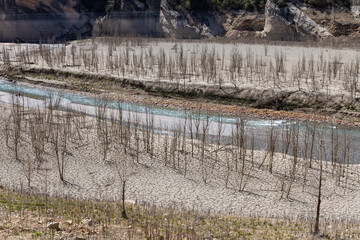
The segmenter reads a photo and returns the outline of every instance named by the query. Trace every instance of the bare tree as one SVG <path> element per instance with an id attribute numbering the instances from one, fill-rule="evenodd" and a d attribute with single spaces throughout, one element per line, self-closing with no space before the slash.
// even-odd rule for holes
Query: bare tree
<path id="1" fill-rule="evenodd" d="M 67 157 L 68 151 L 67 147 L 68 143 L 68 131 L 64 123 L 58 123 L 52 132 L 51 137 L 51 143 L 53 151 L 55 155 L 56 167 L 58 171 L 59 175 L 61 181 L 64 181 L 65 165 L 66 167 L 67 161 Z"/>
<path id="2" fill-rule="evenodd" d="M 324 152 L 323 147 L 324 149 L 324 144 L 323 133 L 324 135 L 323 126 L 322 129 L 320 138 L 319 155 L 319 166 L 320 164 L 319 170 L 319 174 L 318 191 L 317 200 L 316 217 L 315 221 L 314 234 L 318 235 L 320 228 L 319 224 L 320 218 L 321 202 L 322 194 L 322 190 L 323 172 L 323 160 L 324 160 L 323 156 Z"/>
<path id="3" fill-rule="evenodd" d="M 11 113 L 13 129 L 13 145 L 15 158 L 16 160 L 18 159 L 19 151 L 19 147 L 21 136 L 21 129 L 22 115 L 23 117 L 22 111 L 20 98 L 21 97 L 12 95 L 12 104 Z"/>
<path id="4" fill-rule="evenodd" d="M 298 161 L 299 140 L 299 126 L 297 125 L 292 127 L 295 129 L 293 130 L 292 139 L 292 143 L 293 156 L 291 168 L 290 173 L 290 178 L 288 186 L 287 193 L 286 197 L 289 198 L 292 187 L 293 184 L 296 178 Z"/>
<path id="5" fill-rule="evenodd" d="M 118 152 L 116 160 L 116 171 L 120 179 L 122 188 L 122 212 L 121 214 L 124 219 L 128 219 L 125 203 L 126 191 L 126 185 L 132 176 L 135 175 L 135 170 L 136 166 L 134 163 L 133 159 L 127 154 L 125 154 L 122 147 L 120 147 L 119 149 L 118 147 Z"/>
<path id="6" fill-rule="evenodd" d="M 277 138 L 278 136 L 277 131 L 274 126 L 272 126 L 268 137 L 268 146 L 269 164 L 269 171 L 272 175 L 273 171 L 273 162 L 276 146 Z"/>
<path id="7" fill-rule="evenodd" d="M 45 151 L 45 137 L 46 131 L 43 127 L 44 117 L 43 113 L 39 109 L 38 112 L 34 114 L 33 119 L 30 119 L 29 127 L 30 133 L 31 146 L 34 154 L 35 160 L 35 164 L 40 165 L 42 158 L 42 156 Z"/>
<path id="8" fill-rule="evenodd" d="M 25 176 L 27 180 L 28 187 L 31 188 L 31 182 L 34 168 L 33 161 L 30 156 L 31 155 L 27 154 L 25 160 L 24 158 L 24 162 L 22 164 L 22 169 Z"/>

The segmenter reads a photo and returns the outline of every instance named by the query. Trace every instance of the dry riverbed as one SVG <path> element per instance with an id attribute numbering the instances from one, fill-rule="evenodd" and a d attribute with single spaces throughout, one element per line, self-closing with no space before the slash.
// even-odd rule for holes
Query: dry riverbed
<path id="1" fill-rule="evenodd" d="M 185 139 L 187 149 L 174 152 L 169 151 L 174 138 L 169 136 L 167 152 L 164 145 L 165 137 L 154 133 L 152 155 L 145 151 L 142 141 L 143 132 L 131 129 L 131 136 L 140 136 L 139 151 L 135 151 L 136 138 L 132 138 L 127 154 L 116 149 L 115 141 L 105 160 L 103 159 L 101 143 L 96 132 L 96 123 L 93 118 L 85 117 L 83 126 L 79 132 L 74 130 L 69 140 L 65 169 L 65 182 L 60 180 L 55 156 L 50 143 L 46 143 L 42 163 L 32 172 L 30 189 L 27 185 L 27 161 L 33 159 L 29 133 L 24 125 L 19 153 L 19 160 L 15 160 L 11 140 L 9 148 L 5 143 L 4 129 L 2 129 L 0 139 L 4 144 L 0 145 L 2 167 L 0 173 L 2 186 L 10 189 L 25 190 L 34 193 L 48 193 L 55 196 L 65 196 L 82 199 L 119 200 L 121 196 L 121 182 L 119 178 L 119 159 L 126 158 L 136 162 L 130 169 L 132 174 L 127 183 L 127 199 L 137 202 L 146 202 L 157 206 L 174 207 L 182 209 L 192 209 L 207 212 L 246 216 L 254 216 L 284 218 L 285 217 L 310 219 L 315 215 L 316 196 L 319 172 L 319 163 L 315 160 L 311 169 L 307 168 L 308 161 L 298 159 L 296 172 L 288 195 L 286 190 L 290 183 L 289 176 L 293 162 L 293 157 L 275 153 L 273 163 L 273 172 L 269 173 L 269 163 L 265 151 L 247 151 L 243 171 L 236 171 L 231 153 L 231 146 L 218 146 L 206 144 L 204 152 L 206 160 L 201 160 L 201 142 L 195 140 L 194 158 L 190 151 L 192 144 L 189 139 Z M 360 200 L 359 175 L 359 165 L 333 166 L 329 163 L 324 166 L 323 198 L 321 216 L 328 219 L 343 220 L 358 220 L 360 214 L 358 204 Z M 6 120 L 11 107 L 1 103 L 2 121 Z M 139 162 L 134 161 L 137 152 Z M 304 181 L 305 171 L 308 171 Z"/>
<path id="2" fill-rule="evenodd" d="M 68 91 L 80 91 L 84 94 L 158 106 L 173 109 L 199 110 L 230 115 L 271 119 L 306 120 L 355 126 L 359 125 L 357 92 L 351 91 L 350 76 L 357 81 L 355 67 L 359 57 L 357 52 L 346 49 L 316 49 L 309 47 L 300 48 L 279 46 L 223 44 L 183 42 L 140 41 L 124 40 L 118 42 L 98 40 L 91 41 L 81 41 L 50 49 L 42 49 L 37 45 L 31 45 L 32 53 L 23 59 L 22 54 L 30 50 L 26 45 L 5 45 L 5 49 L 12 49 L 8 59 L 3 57 L 4 65 L 10 64 L 12 73 L 7 73 L 8 68 L 2 70 L 4 75 L 22 83 L 59 88 Z M 60 180 L 57 160 L 50 135 L 45 145 L 39 166 L 34 157 L 30 126 L 28 120 L 22 123 L 18 161 L 14 156 L 14 148 L 11 133 L 8 144 L 6 133 L 6 126 L 12 126 L 9 119 L 12 105 L 0 104 L 1 117 L 0 146 L 0 182 L 3 187 L 37 194 L 45 193 L 54 196 L 107 201 L 120 201 L 122 185 L 119 173 L 121 160 L 131 161 L 130 176 L 127 180 L 126 197 L 130 203 L 145 203 L 155 206 L 214 213 L 225 215 L 281 219 L 290 218 L 307 222 L 312 221 L 315 215 L 319 178 L 319 161 L 313 160 L 311 169 L 308 160 L 278 153 L 274 153 L 271 165 L 268 151 L 247 150 L 242 161 L 233 153 L 240 150 L 226 145 L 204 144 L 200 141 L 153 133 L 150 153 L 145 139 L 146 131 L 127 127 L 130 140 L 126 146 L 115 137 L 110 142 L 107 157 L 103 157 L 103 135 L 99 134 L 96 119 L 86 116 L 72 115 L 64 168 L 64 181 Z M 131 85 L 135 82 L 153 82 L 157 84 L 186 85 L 186 90 L 200 85 L 204 88 L 253 88 L 262 91 L 277 89 L 281 91 L 302 91 L 304 95 L 333 97 L 341 102 L 339 109 L 325 107 L 317 109 L 313 106 L 285 111 L 255 108 L 248 104 L 241 104 L 202 97 L 151 91 Z M 324 163 L 321 214 L 321 220 L 357 222 L 360 216 L 360 165 L 345 165 Z M 201 72 L 200 61 L 205 57 L 206 62 L 214 60 L 215 73 L 209 70 L 211 66 L 206 64 L 206 72 Z M 34 115 L 34 109 L 26 109 L 25 119 Z M 349 107 L 346 102 L 350 98 L 356 99 L 354 105 Z M 29 164 L 32 160 L 31 182 L 29 187 Z M 60 119 L 67 119 L 64 113 L 56 112 Z M 171 81 L 167 76 L 170 70 L 175 72 Z M 186 70 L 180 63 L 188 60 Z M 120 62 L 129 60 L 125 68 Z M 132 84 L 124 84 L 129 78 Z M 50 132 L 51 127 L 43 125 Z M 179 60 L 182 51 L 185 55 Z M 187 72 L 181 76 L 181 70 Z"/>
<path id="3" fill-rule="evenodd" d="M 267 117 L 300 119 L 298 118 L 326 119 L 330 122 L 336 118 L 340 124 L 357 125 L 359 117 L 358 85 L 359 73 L 359 55 L 357 49 L 315 47 L 310 44 L 301 46 L 261 44 L 254 45 L 242 43 L 226 42 L 174 41 L 158 39 L 130 38 L 98 38 L 89 40 L 77 41 L 66 44 L 51 45 L 23 44 L 1 44 L 4 51 L 2 58 L 5 67 L 24 68 L 23 74 L 34 81 L 47 79 L 45 84 L 58 85 L 85 91 L 102 92 L 112 90 L 127 92 L 131 90 L 138 94 L 144 94 L 146 102 L 172 106 L 180 105 L 176 101 L 157 99 L 153 95 L 156 95 L 181 99 L 187 108 L 197 108 L 197 102 L 207 102 L 259 108 L 297 111 L 297 114 L 279 111 L 266 111 L 242 108 L 231 106 L 214 105 L 210 109 L 233 114 L 239 111 L 244 113 Z M 133 97 L 132 101 L 143 101 L 137 97 Z M 183 101 L 183 99 L 193 99 L 193 101 Z M 313 117 L 303 113 L 313 113 Z M 66 79 L 65 74 L 71 78 Z M 146 97 L 150 92 L 151 96 Z"/>
<path id="4" fill-rule="evenodd" d="M 23 69 L 18 72 L 18 69 L 11 69 L 16 72 L 11 74 L 5 73 L 4 76 L 21 84 L 28 84 L 61 89 L 62 91 L 77 92 L 81 92 L 81 94 L 103 98 L 150 105 L 173 109 L 196 111 L 200 109 L 203 111 L 208 111 L 216 115 L 220 113 L 224 115 L 277 120 L 283 120 L 304 121 L 309 120 L 315 122 L 319 122 L 357 127 L 360 125 L 358 112 L 349 110 L 337 111 L 330 109 L 315 109 L 311 108 L 303 109 L 296 109 L 289 111 L 250 107 L 245 104 L 239 104 L 224 102 L 220 99 L 209 99 L 201 97 L 189 98 L 182 96 L 159 96 L 159 94 L 144 91 L 144 90 L 124 85 L 113 85 L 114 83 L 108 82 L 98 75 L 97 77 L 102 84 L 91 89 L 84 88 L 84 85 L 93 84 L 94 80 L 90 80 L 82 75 L 66 76 L 62 76 L 63 72 L 59 72 L 55 71 L 51 73 L 46 71 L 43 74 L 41 70 L 34 70 L 39 72 L 34 74 L 33 69 L 29 72 Z"/>

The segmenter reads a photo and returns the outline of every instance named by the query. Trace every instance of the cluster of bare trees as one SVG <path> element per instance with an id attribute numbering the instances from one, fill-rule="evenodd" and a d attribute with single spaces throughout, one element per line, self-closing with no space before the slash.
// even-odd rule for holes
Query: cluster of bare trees
<path id="1" fill-rule="evenodd" d="M 31 177 L 34 171 L 40 169 L 43 163 L 48 160 L 45 156 L 50 154 L 54 156 L 53 161 L 53 166 L 57 170 L 61 181 L 65 181 L 65 171 L 70 150 L 68 146 L 68 141 L 77 141 L 82 139 L 78 128 L 82 126 L 79 122 L 81 118 L 76 116 L 70 111 L 63 113 L 54 111 L 57 107 L 58 102 L 51 99 L 46 101 L 47 109 L 25 107 L 24 97 L 12 95 L 12 103 L 9 114 L 4 116 L 4 123 L 3 132 L 5 136 L 6 145 L 13 154 L 13 158 L 23 164 L 23 170 L 28 182 L 28 186 L 31 187 Z"/>
<path id="2" fill-rule="evenodd" d="M 13 96 L 13 102 L 7 114 L 3 115 L 3 128 L 6 144 L 15 161 L 21 161 L 22 170 L 30 188 L 33 175 L 45 163 L 50 161 L 53 167 L 57 171 L 60 180 L 66 182 L 66 170 L 73 162 L 72 156 L 81 146 L 88 145 L 94 146 L 103 163 L 113 163 L 116 167 L 116 171 L 121 182 L 122 192 L 123 217 L 126 218 L 125 201 L 126 187 L 132 176 L 136 174 L 138 164 L 144 161 L 159 162 L 170 168 L 174 169 L 185 176 L 197 176 L 205 184 L 211 183 L 214 179 L 223 183 L 223 187 L 241 191 L 252 191 L 248 187 L 258 171 L 266 171 L 279 181 L 278 188 L 281 198 L 291 198 L 294 185 L 302 184 L 303 191 L 309 190 L 310 181 L 318 180 L 318 192 L 319 210 L 321 201 L 324 164 L 331 173 L 332 179 L 327 179 L 345 187 L 349 178 L 354 156 L 350 137 L 334 128 L 329 132 L 324 132 L 324 126 L 311 122 L 300 124 L 285 125 L 281 127 L 274 125 L 261 132 L 260 139 L 256 128 L 248 128 L 245 121 L 239 117 L 231 129 L 231 134 L 224 138 L 224 125 L 222 121 L 223 115 L 218 116 L 218 122 L 212 121 L 208 112 L 200 110 L 185 114 L 183 121 L 171 126 L 161 126 L 161 133 L 157 133 L 154 117 L 147 105 L 143 114 L 124 110 L 120 101 L 114 109 L 105 101 L 98 100 L 95 115 L 95 120 L 91 120 L 83 114 L 75 113 L 70 110 L 62 112 L 57 110 L 61 99 L 51 98 L 45 101 L 46 108 L 28 108 L 21 96 Z M 215 127 L 217 131 L 209 131 Z"/>
<path id="3" fill-rule="evenodd" d="M 271 49 L 265 44 L 263 52 L 255 51 L 251 46 L 244 50 L 236 45 L 216 44 L 205 44 L 176 42 L 172 43 L 172 47 L 168 46 L 160 47 L 158 41 L 138 38 L 114 38 L 98 38 L 77 43 L 52 45 L 40 44 L 36 47 L 27 45 L 19 45 L 10 50 L 4 47 L 0 53 L 0 60 L 4 66 L 14 65 L 37 66 L 72 70 L 77 69 L 100 74 L 109 73 L 115 76 L 144 80 L 163 81 L 176 83 L 180 87 L 193 82 L 205 82 L 209 84 L 220 86 L 227 83 L 238 89 L 245 84 L 253 84 L 257 86 L 270 87 L 280 90 L 288 88 L 311 91 L 325 91 L 331 95 L 333 87 L 347 93 L 355 101 L 357 92 L 359 73 L 359 56 L 354 55 L 353 59 L 344 58 L 341 52 L 320 50 L 316 53 L 300 53 L 298 59 L 287 59 L 286 50 Z"/>
<path id="4" fill-rule="evenodd" d="M 185 176 L 198 171 L 203 182 L 207 183 L 214 178 L 222 179 L 225 187 L 231 187 L 240 191 L 244 190 L 252 177 L 252 173 L 258 169 L 265 169 L 280 180 L 280 187 L 281 197 L 290 198 L 294 182 L 302 182 L 304 191 L 310 178 L 309 173 L 318 166 L 318 159 L 328 160 L 332 167 L 333 178 L 339 183 L 346 179 L 349 166 L 354 161 L 349 138 L 344 133 L 340 140 L 338 129 L 332 129 L 330 139 L 326 141 L 319 124 L 308 122 L 302 128 L 296 124 L 286 126 L 282 129 L 274 125 L 268 129 L 263 139 L 256 137 L 255 129 L 249 130 L 245 127 L 246 121 L 238 120 L 233 126 L 231 135 L 225 141 L 223 135 L 224 129 L 220 114 L 218 123 L 211 122 L 209 113 L 200 110 L 185 115 L 183 122 L 170 126 L 161 126 L 166 135 L 154 134 L 154 117 L 146 106 L 144 116 L 124 111 L 119 103 L 118 109 L 109 111 L 101 104 L 98 108 L 97 119 L 99 146 L 106 146 L 103 151 L 113 151 L 120 146 L 123 152 L 132 157 L 134 163 L 139 163 L 139 156 L 147 156 L 151 159 L 160 159 L 167 166 L 174 168 Z M 259 162 L 259 155 L 255 156 L 255 149 L 265 149 L 266 151 Z M 210 134 L 208 130 L 216 124 L 217 134 Z M 278 161 L 281 155 L 286 166 L 276 166 L 285 164 Z M 259 141 L 267 143 L 259 146 Z"/>
<path id="5" fill-rule="evenodd" d="M 319 137 L 320 127 L 315 123 L 308 122 L 303 125 L 303 129 L 296 124 L 279 127 L 275 125 L 262 132 L 261 137 L 257 136 L 257 128 L 245 128 L 246 122 L 239 117 L 237 122 L 231 127 L 231 134 L 224 138 L 223 134 L 224 128 L 221 115 L 218 116 L 219 122 L 210 121 L 210 114 L 200 110 L 186 114 L 182 122 L 169 126 L 161 126 L 164 135 L 155 133 L 155 128 L 154 116 L 146 105 L 144 114 L 139 114 L 123 110 L 120 101 L 116 109 L 109 109 L 106 101 L 99 101 L 96 108 L 95 120 L 96 145 L 103 162 L 112 161 L 115 152 L 120 152 L 132 158 L 134 163 L 139 163 L 141 158 L 145 155 L 151 159 L 161 159 L 165 165 L 173 168 L 186 175 L 195 169 L 199 170 L 202 181 L 206 184 L 211 178 L 223 176 L 224 187 L 232 186 L 240 191 L 244 190 L 253 170 L 266 168 L 269 173 L 276 175 L 279 171 L 276 160 L 280 155 L 284 160 L 290 155 L 292 160 L 288 161 L 288 167 L 284 168 L 282 174 L 278 175 L 281 183 L 280 189 L 286 197 L 290 196 L 293 183 L 301 172 L 304 186 L 307 185 L 309 170 L 314 168 L 314 162 L 320 158 L 320 142 L 326 148 L 324 160 L 328 160 L 332 167 L 332 174 L 337 184 L 341 184 L 343 178 L 347 177 L 348 166 L 354 161 L 353 147 L 350 138 L 344 133 L 339 133 L 337 129 L 331 129 L 330 136 L 326 136 L 327 142 Z M 59 100 L 50 99 L 46 109 L 25 108 L 22 97 L 14 96 L 9 114 L 4 120 L 3 128 L 6 144 L 12 152 L 14 159 L 20 160 L 25 158 L 23 151 L 28 144 L 32 160 L 27 166 L 39 167 L 44 159 L 44 153 L 50 150 L 54 158 L 54 164 L 62 181 L 66 179 L 65 175 L 66 164 L 75 143 L 81 145 L 86 143 L 93 127 L 86 122 L 84 114 L 76 114 L 71 111 L 61 112 L 55 111 Z M 255 154 L 257 149 L 266 149 L 260 161 Z M 209 133 L 210 128 L 215 128 L 216 132 Z"/>
<path id="6" fill-rule="evenodd" d="M 354 147 L 350 137 L 334 128 L 326 132 L 323 125 L 310 122 L 279 127 L 274 125 L 259 134 L 257 130 L 246 127 L 246 121 L 239 118 L 232 128 L 229 137 L 223 137 L 224 127 L 221 114 L 218 122 L 211 121 L 209 113 L 200 110 L 189 112 L 180 123 L 155 129 L 154 116 L 146 105 L 145 114 L 138 114 L 124 110 L 120 101 L 117 108 L 110 109 L 106 100 L 98 100 L 95 115 L 95 121 L 89 121 L 85 115 L 70 111 L 60 112 L 57 108 L 61 99 L 49 98 L 45 104 L 47 108 L 27 108 L 22 97 L 14 95 L 10 110 L 2 118 L 5 143 L 13 159 L 20 162 L 29 187 L 36 171 L 45 163 L 50 161 L 61 181 L 65 182 L 67 178 L 66 172 L 74 152 L 83 145 L 93 145 L 104 163 L 114 162 L 121 183 L 122 209 L 122 217 L 127 218 L 125 200 L 126 188 L 141 161 L 159 161 L 167 167 L 172 168 L 186 177 L 196 175 L 205 184 L 209 184 L 213 179 L 220 180 L 225 188 L 231 188 L 237 191 L 251 191 L 248 187 L 258 171 L 266 171 L 278 181 L 279 198 L 291 198 L 294 193 L 294 186 L 301 184 L 302 191 L 308 191 L 312 181 L 317 180 L 317 212 L 315 224 L 315 232 L 319 231 L 320 208 L 325 180 L 334 181 L 337 186 L 343 185 L 345 189 L 350 177 L 351 165 L 354 161 Z M 0 61 L 3 66 L 20 65 L 86 71 L 102 74 L 107 73 L 124 78 L 148 79 L 156 81 L 160 84 L 164 81 L 177 84 L 179 88 L 195 82 L 202 82 L 218 86 L 229 84 L 236 88 L 240 88 L 245 84 L 250 84 L 277 89 L 292 88 L 300 90 L 325 91 L 329 94 L 336 88 L 346 91 L 354 104 L 357 96 L 360 66 L 360 59 L 358 55 L 351 60 L 345 59 L 339 52 L 328 53 L 324 50 L 317 54 L 301 53 L 297 60 L 289 59 L 285 51 L 276 51 L 265 45 L 262 55 L 248 47 L 245 51 L 237 46 L 231 46 L 231 51 L 224 51 L 229 46 L 180 42 L 167 43 L 172 47 L 158 45 L 157 41 L 135 38 L 99 38 L 77 43 L 52 45 L 40 44 L 35 47 L 28 45 L 18 45 L 10 50 L 5 48 L 0 51 Z M 324 169 L 330 171 L 331 178 L 325 178 Z M 92 133 L 96 135 L 96 141 L 90 141 Z M 216 133 L 208 133 L 215 127 Z M 266 150 L 261 153 L 255 150 Z"/>

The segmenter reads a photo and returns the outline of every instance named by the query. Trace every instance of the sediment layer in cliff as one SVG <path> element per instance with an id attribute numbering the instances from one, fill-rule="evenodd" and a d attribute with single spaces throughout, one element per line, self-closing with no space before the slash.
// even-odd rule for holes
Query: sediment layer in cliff
<path id="1" fill-rule="evenodd" d="M 52 39 L 59 40 L 66 40 L 89 36 L 143 36 L 181 38 L 206 38 L 220 36 L 229 38 L 256 37 L 272 40 L 290 40 L 325 39 L 331 37 L 337 37 L 355 39 L 359 36 L 360 26 L 360 5 L 354 0 L 350 6 L 336 5 L 332 8 L 328 6 L 315 8 L 311 5 L 303 3 L 303 1 L 290 1 L 279 5 L 276 0 L 268 0 L 264 8 L 240 9 L 236 8 L 216 9 L 193 9 L 180 6 L 175 7 L 166 0 L 124 0 L 114 1 L 112 5 L 107 0 L 99 1 L 71 0 L 0 0 L 0 41 L 21 41 L 28 42 Z"/>

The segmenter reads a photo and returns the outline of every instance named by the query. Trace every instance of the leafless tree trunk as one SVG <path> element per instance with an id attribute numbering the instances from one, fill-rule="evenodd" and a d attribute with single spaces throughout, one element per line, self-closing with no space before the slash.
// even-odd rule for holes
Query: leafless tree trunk
<path id="1" fill-rule="evenodd" d="M 132 176 L 135 175 L 135 168 L 134 161 L 128 155 L 124 153 L 122 149 L 124 148 L 120 146 L 117 150 L 118 151 L 117 156 L 116 167 L 116 171 L 120 179 L 121 185 L 122 212 L 121 214 L 122 218 L 127 219 L 128 219 L 125 203 L 126 195 L 126 185 Z"/>
<path id="2" fill-rule="evenodd" d="M 64 175 L 65 171 L 65 167 L 67 163 L 67 157 L 68 151 L 67 147 L 68 143 L 68 130 L 66 126 L 65 127 L 63 122 L 59 123 L 58 122 L 52 133 L 52 145 L 53 149 L 56 159 L 56 165 L 59 175 L 61 181 L 65 181 Z"/>
<path id="3" fill-rule="evenodd" d="M 319 221 L 320 223 L 320 217 L 322 190 L 323 172 L 323 149 L 324 145 L 323 134 L 323 130 L 322 128 L 321 138 L 320 136 L 319 157 L 320 158 L 319 161 L 320 166 L 319 173 L 319 178 L 318 189 L 317 202 L 316 217 L 315 221 L 314 234 L 318 234 L 320 230 Z"/>
<path id="4" fill-rule="evenodd" d="M 299 135 L 299 127 L 298 125 L 293 127 L 294 129 L 292 136 L 293 148 L 293 157 L 292 166 L 290 172 L 290 179 L 287 191 L 287 193 L 286 197 L 289 198 L 293 182 L 295 181 L 297 171 L 298 159 L 298 153 Z"/>
<path id="5" fill-rule="evenodd" d="M 218 125 L 217 123 L 217 128 L 218 132 L 217 130 L 216 141 L 216 149 L 215 162 L 218 162 L 218 153 L 220 149 L 221 139 L 223 132 L 223 121 L 222 116 L 223 115 L 219 114 Z"/>
<path id="6" fill-rule="evenodd" d="M 21 112 L 22 111 L 20 98 L 17 96 L 12 95 L 12 105 L 11 114 L 13 122 L 13 143 L 15 159 L 18 160 L 20 139 L 21 137 L 21 128 L 22 116 L 23 116 Z"/>
<path id="7" fill-rule="evenodd" d="M 31 188 L 31 182 L 34 168 L 32 159 L 31 158 L 29 154 L 27 154 L 24 162 L 22 165 L 23 169 L 23 172 L 27 180 L 28 187 Z"/>
<path id="8" fill-rule="evenodd" d="M 268 140 L 269 162 L 269 171 L 272 175 L 273 171 L 273 162 L 275 151 L 277 139 L 277 132 L 274 126 L 272 126 L 270 132 L 268 139 L 270 140 Z"/>

